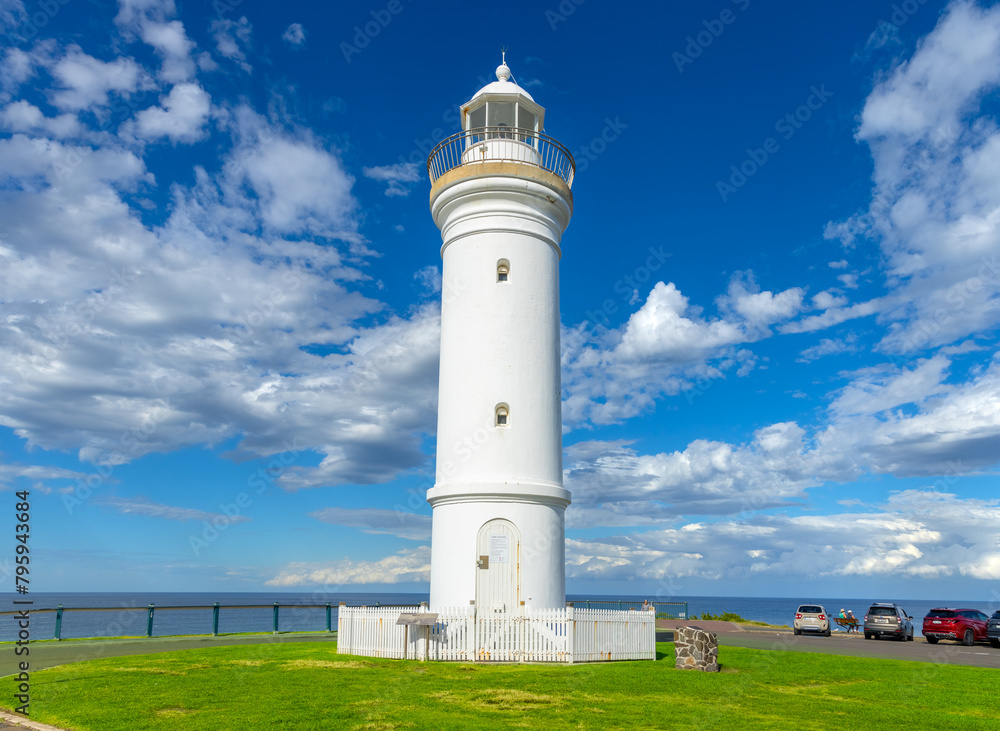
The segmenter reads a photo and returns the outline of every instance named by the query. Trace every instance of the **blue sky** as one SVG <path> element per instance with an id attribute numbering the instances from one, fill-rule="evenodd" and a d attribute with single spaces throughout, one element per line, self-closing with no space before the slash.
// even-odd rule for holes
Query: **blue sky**
<path id="1" fill-rule="evenodd" d="M 565 482 L 575 499 L 567 514 L 567 591 L 593 594 L 949 597 L 999 601 L 1000 323 L 1000 6 L 970 2 L 804 4 L 727 0 L 634 8 L 599 2 L 469 4 L 227 2 L 0 0 L 0 480 L 13 533 L 13 490 L 32 490 L 32 587 L 39 591 L 426 590 L 430 513 L 422 495 L 432 483 L 441 287 L 439 236 L 427 209 L 426 152 L 457 127 L 457 107 L 492 77 L 503 45 L 515 79 L 546 108 L 546 130 L 577 156 L 574 217 L 564 237 L 561 270 Z"/>

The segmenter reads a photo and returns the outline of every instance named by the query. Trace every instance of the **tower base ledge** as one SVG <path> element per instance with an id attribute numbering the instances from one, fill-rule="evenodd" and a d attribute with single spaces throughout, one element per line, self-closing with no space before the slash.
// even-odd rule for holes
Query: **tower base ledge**
<path id="1" fill-rule="evenodd" d="M 436 485 L 427 491 L 427 501 L 434 507 L 445 504 L 464 503 L 502 502 L 548 504 L 564 508 L 571 503 L 571 492 L 560 485 L 540 483 L 505 483 L 446 483 Z"/>

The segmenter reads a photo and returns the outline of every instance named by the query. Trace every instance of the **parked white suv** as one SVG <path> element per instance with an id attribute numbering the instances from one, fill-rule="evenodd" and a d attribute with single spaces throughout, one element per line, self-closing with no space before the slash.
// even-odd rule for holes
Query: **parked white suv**
<path id="1" fill-rule="evenodd" d="M 823 606 L 812 604 L 804 604 L 799 606 L 796 612 L 793 624 L 793 631 L 796 636 L 805 632 L 822 634 L 829 637 L 831 633 L 829 615 Z"/>

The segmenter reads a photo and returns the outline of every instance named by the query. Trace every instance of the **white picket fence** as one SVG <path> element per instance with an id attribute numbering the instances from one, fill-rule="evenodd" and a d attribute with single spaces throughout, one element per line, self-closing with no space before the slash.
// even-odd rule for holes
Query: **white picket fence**
<path id="1" fill-rule="evenodd" d="M 414 607 L 339 607 L 337 653 L 384 658 L 487 662 L 574 662 L 655 659 L 655 617 L 654 612 L 565 608 L 551 609 L 520 608 L 513 612 L 476 611 L 474 606 L 436 609 L 437 619 L 434 625 L 408 627 L 395 624 L 401 612 L 414 612 Z M 422 607 L 419 612 L 433 611 Z"/>

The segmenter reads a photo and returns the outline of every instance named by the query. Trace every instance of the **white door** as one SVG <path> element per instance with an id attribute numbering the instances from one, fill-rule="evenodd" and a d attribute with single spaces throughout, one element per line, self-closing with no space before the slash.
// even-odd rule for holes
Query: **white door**
<path id="1" fill-rule="evenodd" d="M 519 606 L 520 592 L 519 580 L 520 538 L 518 530 L 510 521 L 502 519 L 494 519 L 483 525 L 478 534 L 476 563 L 477 567 L 476 598 L 477 615 L 488 611 L 500 612 L 515 612 Z"/>

